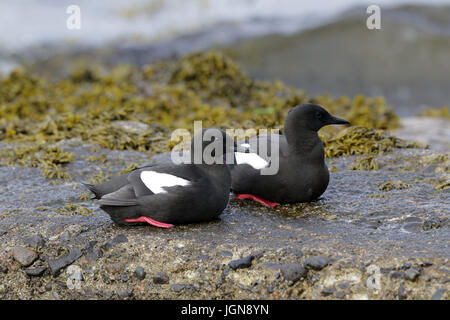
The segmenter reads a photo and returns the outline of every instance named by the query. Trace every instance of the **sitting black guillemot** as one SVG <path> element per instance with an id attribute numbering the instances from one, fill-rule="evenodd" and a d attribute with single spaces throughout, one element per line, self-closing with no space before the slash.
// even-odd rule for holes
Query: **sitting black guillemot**
<path id="1" fill-rule="evenodd" d="M 176 224 L 209 221 L 218 217 L 228 204 L 231 182 L 230 172 L 225 160 L 227 154 L 231 154 L 232 158 L 236 147 L 233 138 L 220 129 L 211 128 L 200 131 L 195 135 L 201 134 L 201 156 L 206 147 L 218 139 L 222 139 L 223 150 L 214 151 L 214 159 L 223 158 L 217 163 L 205 162 L 202 157 L 197 165 L 191 158 L 191 163 L 150 165 L 138 168 L 97 185 L 83 184 L 92 192 L 99 201 L 101 209 L 108 213 L 113 221 L 118 224 L 123 225 L 145 222 L 158 227 L 169 228 Z M 193 137 L 191 147 L 191 154 L 194 155 L 194 141 L 197 136 Z M 207 130 L 211 139 L 204 139 Z"/>
<path id="2" fill-rule="evenodd" d="M 323 126 L 335 124 L 351 124 L 346 120 L 335 117 L 328 113 L 323 107 L 313 104 L 302 104 L 294 107 L 290 110 L 285 121 L 284 128 L 285 135 L 260 135 L 237 143 L 239 151 L 235 153 L 237 165 L 233 166 L 231 170 L 232 182 L 232 191 L 237 194 L 238 199 L 252 199 L 265 205 L 271 207 L 282 204 L 313 201 L 323 194 L 329 184 L 329 172 L 324 159 L 324 146 L 317 132 Z M 272 153 L 270 147 L 273 140 L 273 146 L 279 154 L 279 168 L 277 173 L 273 175 L 261 175 L 261 169 L 269 165 Z M 265 139 L 263 143 L 267 143 L 267 152 L 265 156 L 252 146 L 258 146 L 259 139 Z"/>

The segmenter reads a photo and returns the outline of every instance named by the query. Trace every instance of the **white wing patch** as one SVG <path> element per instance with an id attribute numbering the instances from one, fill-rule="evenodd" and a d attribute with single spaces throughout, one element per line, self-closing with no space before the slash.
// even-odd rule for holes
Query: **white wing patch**
<path id="1" fill-rule="evenodd" d="M 266 167 L 270 164 L 268 162 L 255 153 L 249 153 L 235 152 L 235 155 L 237 164 L 248 164 L 254 168 L 255 169 L 261 169 Z"/>
<path id="2" fill-rule="evenodd" d="M 246 143 L 244 143 L 239 146 L 241 146 L 248 149 L 250 148 L 250 144 Z"/>
<path id="3" fill-rule="evenodd" d="M 162 173 L 151 171 L 141 171 L 140 177 L 145 186 L 149 189 L 155 194 L 162 193 L 167 193 L 167 191 L 162 188 L 166 187 L 181 186 L 185 186 L 190 185 L 190 181 L 170 174 Z"/>

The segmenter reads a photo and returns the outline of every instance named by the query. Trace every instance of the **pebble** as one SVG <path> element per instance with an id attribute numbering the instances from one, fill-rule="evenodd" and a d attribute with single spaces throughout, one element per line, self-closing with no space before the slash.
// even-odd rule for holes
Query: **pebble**
<path id="1" fill-rule="evenodd" d="M 121 261 L 119 262 L 118 262 L 106 265 L 105 270 L 106 268 L 106 271 L 112 274 L 118 273 L 119 272 L 123 270 L 126 264 L 125 262 Z"/>
<path id="2" fill-rule="evenodd" d="M 437 289 L 433 295 L 431 299 L 432 300 L 441 300 L 442 296 L 445 292 L 445 290 L 443 289 Z"/>
<path id="3" fill-rule="evenodd" d="M 40 235 L 30 235 L 32 236 L 27 236 L 23 238 L 23 242 L 27 245 L 34 249 L 40 248 L 44 246 L 45 245 L 45 241 L 43 237 Z"/>
<path id="4" fill-rule="evenodd" d="M 229 265 L 231 269 L 235 270 L 244 268 L 248 268 L 251 267 L 253 259 L 254 259 L 254 255 L 250 255 L 243 258 L 231 261 L 228 265 Z"/>
<path id="5" fill-rule="evenodd" d="M 94 249 L 90 251 L 86 253 L 85 252 L 85 257 L 88 262 L 92 262 L 96 261 L 103 256 L 103 251 L 99 249 Z"/>
<path id="6" fill-rule="evenodd" d="M 123 274 L 121 277 L 121 281 L 124 282 L 128 282 L 129 281 L 129 277 L 128 274 Z"/>
<path id="7" fill-rule="evenodd" d="M 64 232 L 60 234 L 59 239 L 61 241 L 65 242 L 69 241 L 71 237 L 69 232 L 68 231 L 64 231 Z"/>
<path id="8" fill-rule="evenodd" d="M 35 267 L 37 268 L 26 269 L 25 271 L 28 276 L 40 276 L 48 269 L 45 267 Z"/>
<path id="9" fill-rule="evenodd" d="M 110 249 L 117 244 L 121 243 L 125 243 L 128 242 L 128 238 L 124 235 L 120 234 L 102 246 L 102 248 L 106 251 Z"/>
<path id="10" fill-rule="evenodd" d="M 295 282 L 306 276 L 307 272 L 307 269 L 302 265 L 298 263 L 294 262 L 295 263 L 290 263 L 282 265 L 280 269 L 282 275 L 285 280 L 288 281 Z"/>
<path id="11" fill-rule="evenodd" d="M 171 290 L 175 292 L 179 292 L 183 290 L 186 286 L 187 285 L 181 284 L 174 284 L 171 286 Z"/>
<path id="12" fill-rule="evenodd" d="M 395 271 L 391 271 L 389 274 L 389 278 L 392 279 L 403 279 L 405 276 L 406 275 L 402 272 Z"/>
<path id="13" fill-rule="evenodd" d="M 34 251 L 30 249 L 21 246 L 17 246 L 13 248 L 13 256 L 15 260 L 19 262 L 22 266 L 26 267 L 30 265 L 36 260 L 38 259 L 38 254 Z"/>
<path id="14" fill-rule="evenodd" d="M 197 255 L 196 258 L 197 261 L 202 261 L 209 260 L 211 257 L 207 255 L 201 254 L 199 255 Z"/>
<path id="15" fill-rule="evenodd" d="M 420 273 L 417 269 L 411 268 L 405 271 L 405 275 L 406 279 L 411 280 L 409 281 L 414 281 L 419 277 Z"/>
<path id="16" fill-rule="evenodd" d="M 124 299 L 131 296 L 132 295 L 132 291 L 127 289 L 128 290 L 123 290 L 118 292 L 117 295 L 122 299 Z"/>
<path id="17" fill-rule="evenodd" d="M 336 291 L 335 296 L 335 297 L 339 299 L 343 299 L 345 297 L 345 293 L 341 291 Z"/>
<path id="18" fill-rule="evenodd" d="M 411 232 L 419 232 L 423 231 L 422 224 L 421 222 L 411 222 L 403 225 L 403 229 L 406 231 Z"/>
<path id="19" fill-rule="evenodd" d="M 398 298 L 402 300 L 407 298 L 406 290 L 404 284 L 404 282 L 402 282 L 399 287 L 398 292 Z"/>
<path id="20" fill-rule="evenodd" d="M 111 125 L 117 128 L 121 129 L 126 132 L 131 132 L 137 134 L 144 134 L 150 128 L 147 124 L 137 121 L 121 120 L 111 121 Z"/>
<path id="21" fill-rule="evenodd" d="M 162 272 L 158 272 L 153 275 L 153 283 L 158 284 L 165 284 L 169 283 L 169 277 L 164 273 Z"/>
<path id="22" fill-rule="evenodd" d="M 71 248 L 70 247 L 69 252 L 58 258 L 49 260 L 48 263 L 50 270 L 53 276 L 57 276 L 63 268 L 71 264 L 81 257 L 82 253 L 80 249 L 76 248 Z"/>
<path id="23" fill-rule="evenodd" d="M 313 257 L 307 258 L 305 261 L 305 265 L 309 268 L 316 270 L 320 270 L 327 266 L 329 262 L 329 258 L 324 256 L 315 256 Z"/>
<path id="24" fill-rule="evenodd" d="M 0 236 L 1 236 L 7 233 L 7 231 L 3 229 L 0 228 Z"/>
<path id="25" fill-rule="evenodd" d="M 325 296 L 327 296 L 332 295 L 335 291 L 336 293 L 336 289 L 333 285 L 332 287 L 326 287 L 322 289 L 321 294 Z"/>
<path id="26" fill-rule="evenodd" d="M 143 267 L 138 267 L 139 268 L 136 268 L 135 273 L 136 279 L 137 277 L 140 281 L 141 280 L 145 279 L 146 275 L 146 273 Z"/>
<path id="27" fill-rule="evenodd" d="M 231 257 L 234 255 L 229 251 L 221 251 L 217 253 L 220 255 L 222 255 L 227 257 Z"/>

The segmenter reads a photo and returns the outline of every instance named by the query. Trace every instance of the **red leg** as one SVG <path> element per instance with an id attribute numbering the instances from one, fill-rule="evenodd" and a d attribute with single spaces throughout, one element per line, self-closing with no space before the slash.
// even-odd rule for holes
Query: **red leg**
<path id="1" fill-rule="evenodd" d="M 138 222 L 144 222 L 157 227 L 164 228 L 170 228 L 175 226 L 171 224 L 169 224 L 163 223 L 150 218 L 146 216 L 140 216 L 142 217 L 131 219 L 124 219 L 125 222 L 133 223 Z"/>
<path id="2" fill-rule="evenodd" d="M 253 195 L 249 194 L 237 194 L 236 197 L 238 199 L 250 199 L 255 201 L 259 203 L 264 205 L 264 206 L 272 208 L 280 204 L 277 203 L 268 201 Z"/>

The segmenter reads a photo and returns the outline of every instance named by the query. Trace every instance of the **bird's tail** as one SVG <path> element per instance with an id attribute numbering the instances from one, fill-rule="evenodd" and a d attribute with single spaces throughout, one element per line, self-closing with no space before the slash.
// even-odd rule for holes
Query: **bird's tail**
<path id="1" fill-rule="evenodd" d="M 82 182 L 80 182 L 80 183 L 92 192 L 95 196 L 92 198 L 90 199 L 100 199 L 100 197 L 97 190 L 96 189 L 95 185 Z"/>

